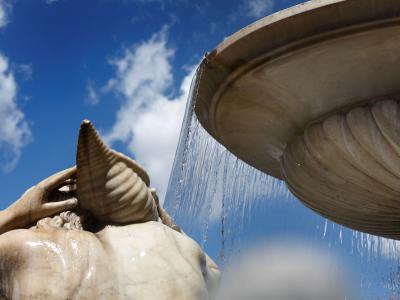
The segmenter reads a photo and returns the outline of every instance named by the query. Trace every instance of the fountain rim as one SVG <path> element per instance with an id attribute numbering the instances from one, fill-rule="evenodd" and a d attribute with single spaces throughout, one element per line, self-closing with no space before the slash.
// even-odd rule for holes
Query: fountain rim
<path id="1" fill-rule="evenodd" d="M 392 1 L 366 0 L 313 0 L 283 10 L 261 19 L 240 30 L 224 40 L 211 53 L 206 56 L 200 66 L 200 73 L 197 90 L 194 101 L 195 112 L 200 122 L 209 134 L 220 142 L 221 138 L 216 128 L 216 112 L 221 95 L 236 80 L 251 70 L 267 62 L 283 56 L 288 53 L 331 39 L 383 27 L 398 26 L 400 22 L 400 3 L 396 4 Z M 346 16 L 326 18 L 332 8 L 349 12 Z M 266 43 L 261 42 L 266 35 L 276 36 L 281 32 L 285 32 L 286 36 L 281 39 L 277 38 Z M 316 22 L 317 19 L 319 26 L 305 27 L 301 24 Z M 266 171 L 270 175 L 282 180 L 281 174 Z M 359 9 L 367 6 L 372 9 Z M 230 151 L 229 145 L 224 145 Z"/>

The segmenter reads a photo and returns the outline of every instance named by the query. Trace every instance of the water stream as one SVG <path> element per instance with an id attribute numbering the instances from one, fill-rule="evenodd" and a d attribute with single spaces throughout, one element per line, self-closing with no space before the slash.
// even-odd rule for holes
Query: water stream
<path id="1" fill-rule="evenodd" d="M 400 299 L 399 287 L 400 283 L 400 243 L 392 240 L 380 238 L 348 229 L 329 221 L 306 208 L 289 192 L 284 183 L 259 171 L 239 160 L 218 143 L 202 128 L 193 111 L 197 90 L 198 81 L 201 76 L 201 66 L 193 81 L 174 164 L 166 197 L 165 206 L 185 232 L 196 239 L 209 254 L 223 267 L 229 264 L 233 257 L 257 241 L 271 241 L 284 238 L 300 240 L 304 243 L 321 247 L 336 257 L 353 279 L 362 299 Z"/>

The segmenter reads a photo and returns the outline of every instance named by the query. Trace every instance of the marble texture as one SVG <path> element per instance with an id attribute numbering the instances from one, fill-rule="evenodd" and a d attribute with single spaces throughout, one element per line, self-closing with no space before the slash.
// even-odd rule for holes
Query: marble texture
<path id="1" fill-rule="evenodd" d="M 400 239 L 400 202 L 398 185 L 400 156 L 398 149 L 400 138 L 397 102 L 400 98 L 400 1 L 364 0 L 312 0 L 265 17 L 239 31 L 226 39 L 204 58 L 200 68 L 197 89 L 194 94 L 195 112 L 200 122 L 211 135 L 241 160 L 269 175 L 285 181 L 292 192 L 309 207 L 326 217 L 352 228 L 386 237 Z"/>
<path id="2" fill-rule="evenodd" d="M 108 226 L 95 233 L 82 230 L 68 230 L 46 226 L 31 230 L 14 230 L 0 236 L 0 299 L 165 299 L 210 299 L 209 291 L 215 289 L 219 274 L 217 267 L 203 252 L 193 240 L 161 223 L 152 221 L 144 223 L 121 226 Z"/>
<path id="3" fill-rule="evenodd" d="M 8 208 L 0 212 L 0 299 L 141 299 L 145 300 L 166 299 L 212 299 L 219 283 L 220 273 L 217 266 L 202 250 L 197 243 L 183 233 L 168 214 L 160 205 L 155 189 L 151 188 L 149 176 L 135 161 L 108 148 L 102 141 L 89 121 L 83 121 L 80 132 L 77 160 L 79 165 L 53 175 L 32 187 Z"/>
<path id="4" fill-rule="evenodd" d="M 94 216 L 100 220 L 122 224 L 135 222 L 154 221 L 158 220 L 157 205 L 149 187 L 150 179 L 146 171 L 134 160 L 118 152 L 107 147 L 101 139 L 94 127 L 88 120 L 84 120 L 81 125 L 78 142 L 77 155 L 77 189 L 76 193 L 80 206 L 90 211 Z"/>
<path id="5" fill-rule="evenodd" d="M 400 240 L 399 226 L 400 222 L 400 109 L 398 101 L 386 100 L 372 104 L 354 108 L 345 113 L 334 114 L 319 122 L 308 127 L 304 132 L 292 140 L 285 150 L 282 159 L 282 173 L 290 190 L 309 207 L 321 214 L 337 222 L 362 231 Z"/>

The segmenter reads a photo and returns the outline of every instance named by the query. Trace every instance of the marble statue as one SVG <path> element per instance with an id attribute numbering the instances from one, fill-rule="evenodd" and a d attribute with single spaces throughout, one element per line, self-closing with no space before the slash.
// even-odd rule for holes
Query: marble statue
<path id="1" fill-rule="evenodd" d="M 81 126 L 78 145 L 77 166 L 51 176 L 28 190 L 12 205 L 0 213 L 0 299 L 211 299 L 219 281 L 219 271 L 217 266 L 201 249 L 197 243 L 183 233 L 159 204 L 155 190 L 149 187 L 149 177 L 144 169 L 133 160 L 107 147 L 102 141 L 90 121 L 84 121 Z"/>

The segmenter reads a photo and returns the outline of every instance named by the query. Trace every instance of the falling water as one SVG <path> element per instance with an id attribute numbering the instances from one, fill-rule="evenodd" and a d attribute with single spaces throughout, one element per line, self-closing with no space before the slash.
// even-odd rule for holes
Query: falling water
<path id="1" fill-rule="evenodd" d="M 400 242 L 377 237 L 345 228 L 321 217 L 303 206 L 287 189 L 284 183 L 259 171 L 239 160 L 211 137 L 203 128 L 194 114 L 194 105 L 197 94 L 197 89 L 202 73 L 201 65 L 193 81 L 173 168 L 166 197 L 165 206 L 181 227 L 201 244 L 204 249 L 222 265 L 229 264 L 229 260 L 253 242 L 259 240 L 269 241 L 279 238 L 291 238 L 321 247 L 337 256 L 359 285 L 362 299 L 400 299 L 400 263 Z"/>

